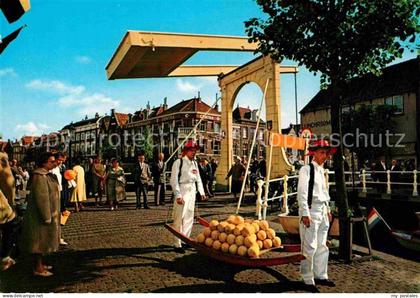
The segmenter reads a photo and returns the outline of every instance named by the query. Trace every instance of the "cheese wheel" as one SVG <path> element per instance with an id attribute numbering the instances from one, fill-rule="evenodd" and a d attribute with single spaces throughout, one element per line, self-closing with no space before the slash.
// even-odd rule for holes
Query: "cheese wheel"
<path id="1" fill-rule="evenodd" d="M 280 247 L 281 245 L 281 241 L 280 237 L 276 237 L 272 240 L 273 242 L 273 246 L 276 247 Z"/>
<path id="2" fill-rule="evenodd" d="M 260 249 L 258 245 L 254 245 L 249 248 L 248 247 L 247 253 L 249 257 L 254 258 L 258 257 L 260 252 Z"/>
<path id="3" fill-rule="evenodd" d="M 216 230 L 219 224 L 220 223 L 216 220 L 211 220 L 209 224 L 210 229 L 212 230 Z"/>
<path id="4" fill-rule="evenodd" d="M 253 222 L 252 225 L 254 228 L 256 234 L 260 229 L 260 227 L 258 223 L 257 222 Z"/>
<path id="5" fill-rule="evenodd" d="M 239 246 L 237 250 L 237 254 L 241 256 L 243 256 L 247 255 L 247 250 L 249 249 L 245 246 Z"/>
<path id="6" fill-rule="evenodd" d="M 221 221 L 223 222 L 220 222 L 218 226 L 217 227 L 217 228 L 220 233 L 225 232 L 225 229 L 226 227 L 229 223 L 225 221 Z"/>
<path id="7" fill-rule="evenodd" d="M 204 242 L 206 238 L 203 233 L 200 233 L 197 237 L 196 239 L 198 243 L 204 243 Z"/>
<path id="8" fill-rule="evenodd" d="M 274 229 L 268 228 L 270 229 L 267 229 L 266 233 L 268 238 L 270 239 L 274 239 L 276 235 L 276 234 Z"/>
<path id="9" fill-rule="evenodd" d="M 206 238 L 210 237 L 211 233 L 211 229 L 209 227 L 205 227 L 207 228 L 204 228 L 203 233 Z"/>
<path id="10" fill-rule="evenodd" d="M 228 224 L 225 228 L 225 232 L 228 234 L 234 233 L 233 232 L 236 227 L 234 224 Z"/>
<path id="11" fill-rule="evenodd" d="M 265 240 L 267 237 L 267 235 L 265 231 L 264 230 L 260 230 L 257 234 L 257 238 L 260 240 Z"/>
<path id="12" fill-rule="evenodd" d="M 266 239 L 263 241 L 263 245 L 264 249 L 268 249 L 272 247 L 273 245 L 273 244 L 271 239 Z"/>
<path id="13" fill-rule="evenodd" d="M 250 234 L 255 234 L 255 229 L 252 225 L 248 225 L 244 227 L 241 232 L 242 236 L 246 237 L 252 235 Z"/>
<path id="14" fill-rule="evenodd" d="M 261 220 L 260 222 L 259 220 L 259 225 L 261 230 L 265 230 L 264 231 L 269 229 L 269 225 L 267 221 L 263 220 Z"/>
<path id="15" fill-rule="evenodd" d="M 230 245 L 226 242 L 224 243 L 222 243 L 221 247 L 221 251 L 225 253 L 227 253 L 229 250 Z"/>
<path id="16" fill-rule="evenodd" d="M 216 250 L 220 250 L 221 248 L 221 242 L 217 240 L 215 240 L 212 245 L 212 248 Z"/>
<path id="17" fill-rule="evenodd" d="M 237 225 L 235 229 L 234 228 L 233 232 L 235 235 L 236 236 L 242 235 L 241 234 L 242 230 L 244 227 L 244 225 L 242 224 L 238 224 L 240 225 Z"/>
<path id="18" fill-rule="evenodd" d="M 213 240 L 217 240 L 219 236 L 219 234 L 220 234 L 218 230 L 213 230 L 211 233 L 211 237 Z"/>
<path id="19" fill-rule="evenodd" d="M 249 236 L 245 238 L 244 241 L 244 245 L 249 248 L 250 247 L 255 244 L 256 244 L 256 240 L 251 236 Z"/>
<path id="20" fill-rule="evenodd" d="M 224 233 L 220 233 L 218 239 L 218 240 L 222 243 L 226 242 L 227 238 L 227 234 L 223 232 Z"/>
<path id="21" fill-rule="evenodd" d="M 229 234 L 227 237 L 226 242 L 230 245 L 234 244 L 235 242 L 236 236 L 233 234 Z"/>
<path id="22" fill-rule="evenodd" d="M 229 253 L 232 254 L 236 254 L 237 252 L 238 246 L 235 244 L 231 244 L 233 245 L 230 245 L 229 249 Z"/>
<path id="23" fill-rule="evenodd" d="M 235 242 L 236 245 L 241 246 L 244 244 L 244 237 L 241 235 L 240 235 L 236 237 Z"/>
<path id="24" fill-rule="evenodd" d="M 211 247 L 212 247 L 212 245 L 214 241 L 212 238 L 206 238 L 205 243 L 206 246 Z"/>

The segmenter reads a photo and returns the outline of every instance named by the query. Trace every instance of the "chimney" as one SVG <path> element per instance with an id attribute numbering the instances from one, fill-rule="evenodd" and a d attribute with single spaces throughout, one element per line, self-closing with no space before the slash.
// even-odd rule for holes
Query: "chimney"
<path id="1" fill-rule="evenodd" d="M 146 108 L 149 110 L 150 110 L 150 102 L 148 101 Z"/>
<path id="2" fill-rule="evenodd" d="M 163 105 L 163 109 L 164 111 L 168 109 L 167 101 L 167 97 L 165 97 L 164 100 Z"/>
<path id="3" fill-rule="evenodd" d="M 198 91 L 198 95 L 197 98 L 200 99 L 200 91 Z"/>
<path id="4" fill-rule="evenodd" d="M 128 115 L 129 120 L 128 121 L 129 123 L 132 122 L 132 116 L 133 116 L 130 112 Z"/>
<path id="5" fill-rule="evenodd" d="M 255 110 L 252 110 L 251 116 L 252 114 L 251 119 L 253 121 L 257 121 L 257 115 L 258 109 L 253 109 Z"/>
<path id="6" fill-rule="evenodd" d="M 113 109 L 115 108 L 111 109 L 111 114 L 112 116 L 115 112 L 115 109 Z"/>
<path id="7" fill-rule="evenodd" d="M 95 119 L 98 119 L 99 117 L 99 115 L 97 111 L 95 114 Z"/>

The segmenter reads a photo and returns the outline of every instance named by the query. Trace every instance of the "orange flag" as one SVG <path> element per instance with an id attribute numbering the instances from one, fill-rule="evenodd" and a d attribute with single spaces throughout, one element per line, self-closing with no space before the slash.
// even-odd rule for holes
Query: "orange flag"
<path id="1" fill-rule="evenodd" d="M 274 148 L 275 147 L 281 147 L 295 149 L 299 150 L 303 150 L 305 149 L 306 139 L 287 135 L 283 135 L 279 133 L 272 133 L 271 136 L 271 140 Z"/>

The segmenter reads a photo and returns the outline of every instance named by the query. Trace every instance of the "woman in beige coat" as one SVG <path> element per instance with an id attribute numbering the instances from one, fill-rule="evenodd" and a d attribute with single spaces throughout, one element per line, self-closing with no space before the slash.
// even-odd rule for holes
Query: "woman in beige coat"
<path id="1" fill-rule="evenodd" d="M 33 178 L 31 188 L 31 192 L 28 201 L 27 209 L 25 213 L 23 225 L 22 249 L 27 252 L 33 254 L 35 261 L 34 275 L 46 277 L 53 274 L 49 271 L 53 268 L 44 264 L 42 259 L 43 255 L 49 253 L 57 251 L 59 247 L 60 235 L 60 214 L 59 210 L 60 206 L 59 185 L 56 176 L 50 172 L 56 165 L 54 154 L 47 152 L 41 155 L 37 168 L 33 173 Z"/>
<path id="2" fill-rule="evenodd" d="M 76 173 L 76 179 L 75 177 L 76 186 L 73 190 L 72 194 L 71 199 L 70 201 L 75 204 L 75 208 L 76 212 L 79 212 L 79 208 L 81 211 L 84 207 L 82 204 L 82 202 L 87 200 L 86 194 L 85 173 L 85 172 L 82 166 L 80 166 L 80 162 L 77 160 L 73 169 Z"/>
<path id="3" fill-rule="evenodd" d="M 15 199 L 15 183 L 9 163 L 8 157 L 6 153 L 0 152 L 0 229 L 2 233 L 0 248 L 0 271 L 6 270 L 11 266 L 15 264 L 15 260 L 11 258 L 16 239 L 16 231 L 15 227 L 16 221 L 16 215 L 14 211 Z"/>

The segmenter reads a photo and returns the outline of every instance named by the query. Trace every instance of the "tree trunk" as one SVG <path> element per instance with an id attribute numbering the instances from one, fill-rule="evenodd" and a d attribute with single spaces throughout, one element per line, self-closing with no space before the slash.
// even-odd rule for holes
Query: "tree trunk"
<path id="1" fill-rule="evenodd" d="M 331 112 L 332 142 L 334 146 L 337 146 L 337 152 L 333 156 L 335 176 L 337 204 L 339 216 L 339 227 L 340 231 L 339 242 L 339 257 L 347 262 L 351 261 L 352 250 L 351 246 L 350 223 L 350 219 L 348 211 L 349 207 L 346 187 L 345 182 L 343 157 L 343 153 L 341 123 L 341 90 L 339 82 L 333 80 L 331 85 L 333 97 L 331 103 Z"/>

